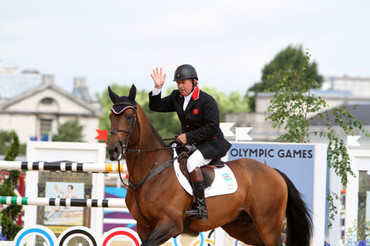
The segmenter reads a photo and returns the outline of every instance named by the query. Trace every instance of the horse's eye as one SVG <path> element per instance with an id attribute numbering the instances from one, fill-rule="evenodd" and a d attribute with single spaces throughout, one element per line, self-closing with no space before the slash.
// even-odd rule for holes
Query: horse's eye
<path id="1" fill-rule="evenodd" d="M 127 114 L 126 116 L 126 120 L 129 121 L 130 121 L 135 117 L 131 114 Z"/>

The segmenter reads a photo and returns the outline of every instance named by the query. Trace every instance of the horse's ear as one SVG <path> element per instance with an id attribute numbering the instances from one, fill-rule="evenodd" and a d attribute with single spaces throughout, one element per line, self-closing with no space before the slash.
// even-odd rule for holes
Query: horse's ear
<path id="1" fill-rule="evenodd" d="M 133 101 L 135 101 L 136 93 L 136 88 L 134 84 L 133 84 L 130 90 L 129 94 L 129 98 Z"/>
<path id="2" fill-rule="evenodd" d="M 108 86 L 108 88 L 109 96 L 112 102 L 115 103 L 116 103 L 116 102 L 119 97 L 118 95 L 111 90 L 110 86 Z"/>

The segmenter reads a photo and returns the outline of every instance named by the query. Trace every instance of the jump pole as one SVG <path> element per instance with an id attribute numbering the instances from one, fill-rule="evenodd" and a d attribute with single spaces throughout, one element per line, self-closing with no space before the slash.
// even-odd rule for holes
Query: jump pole
<path id="1" fill-rule="evenodd" d="M 33 171 L 44 171 L 49 172 L 53 171 L 70 172 L 77 172 L 100 173 L 113 173 L 124 172 L 124 164 L 120 164 L 94 163 L 67 162 L 44 162 L 40 161 L 36 162 L 18 161 L 0 161 L 0 169 L 12 170 Z"/>
<path id="2" fill-rule="evenodd" d="M 25 205 L 48 206 L 54 206 L 77 207 L 97 207 L 102 208 L 100 207 L 107 208 L 126 208 L 125 199 L 114 198 L 104 199 L 87 199 L 65 198 L 54 198 L 34 197 L 36 198 L 28 197 L 18 197 L 4 196 L 0 196 L 0 204 L 15 205 Z"/>

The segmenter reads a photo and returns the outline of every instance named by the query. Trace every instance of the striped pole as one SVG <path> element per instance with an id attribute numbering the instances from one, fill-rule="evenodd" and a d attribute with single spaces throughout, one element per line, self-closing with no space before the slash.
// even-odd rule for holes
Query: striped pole
<path id="1" fill-rule="evenodd" d="M 26 205 L 49 206 L 54 206 L 77 207 L 89 207 L 122 208 L 126 208 L 125 199 L 114 198 L 104 199 L 85 199 L 63 198 L 52 198 L 34 197 L 36 198 L 28 197 L 18 197 L 4 196 L 0 196 L 0 204 L 15 205 Z"/>
<path id="2" fill-rule="evenodd" d="M 119 168 L 121 172 L 125 171 L 124 170 L 124 166 L 122 163 L 118 168 L 118 164 L 108 164 L 90 163 L 68 162 L 44 162 L 40 161 L 36 162 L 18 161 L 0 161 L 0 169 L 12 170 L 35 171 L 51 171 L 74 172 L 78 172 L 101 173 L 118 173 Z M 129 176 L 126 174 L 126 178 Z"/>

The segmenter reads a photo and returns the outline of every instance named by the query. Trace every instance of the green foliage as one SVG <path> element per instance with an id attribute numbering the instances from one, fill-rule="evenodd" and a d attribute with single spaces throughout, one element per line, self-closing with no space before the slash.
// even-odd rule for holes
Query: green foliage
<path id="1" fill-rule="evenodd" d="M 3 215 L 1 218 L 2 234 L 5 235 L 6 235 L 7 240 L 12 241 L 13 241 L 18 232 L 22 229 L 22 227 L 14 223 L 9 217 L 5 216 L 5 215 L 2 210 L 1 215 Z"/>
<path id="2" fill-rule="evenodd" d="M 105 90 L 102 94 L 96 93 L 96 97 L 102 106 L 103 108 L 103 114 L 100 116 L 99 121 L 99 128 L 103 130 L 109 130 L 110 126 L 109 115 L 111 111 L 112 103 L 110 99 L 108 94 L 108 90 Z M 117 94 L 121 96 L 122 95 L 128 95 L 130 88 L 129 86 L 120 86 L 116 84 L 112 84 L 114 85 L 110 85 L 111 89 Z"/>
<path id="3" fill-rule="evenodd" d="M 265 90 L 266 92 L 273 91 L 275 92 L 267 111 L 272 113 L 266 118 L 271 120 L 273 127 L 278 127 L 284 125 L 284 127 L 288 132 L 277 139 L 278 141 L 295 142 L 307 142 L 308 128 L 308 114 L 320 111 L 326 107 L 326 102 L 320 98 L 317 98 L 311 94 L 311 88 L 313 88 L 317 82 L 312 79 L 305 80 L 305 72 L 306 70 L 304 66 L 298 70 L 291 66 L 281 71 L 275 72 L 281 79 L 280 81 L 276 82 L 269 88 Z M 267 79 L 274 77 L 278 77 L 273 75 L 267 75 Z"/>
<path id="4" fill-rule="evenodd" d="M 0 223 L 2 227 L 2 234 L 6 236 L 8 240 L 13 240 L 18 232 L 22 227 L 18 225 L 14 222 L 17 218 L 21 211 L 22 206 L 15 205 L 11 205 L 4 209 L 0 213 Z M 14 190 L 16 187 L 20 176 L 20 172 L 16 170 L 11 170 L 9 176 L 3 183 L 0 187 L 0 196 L 16 196 Z M 17 135 L 14 131 L 11 134 L 11 143 L 9 148 L 5 156 L 5 161 L 14 161 L 19 152 L 19 146 L 20 148 L 19 139 Z"/>
<path id="5" fill-rule="evenodd" d="M 11 144 L 13 132 L 15 131 L 2 131 L 4 130 L 0 131 L 0 154 L 5 155 L 9 148 Z M 25 153 L 25 144 L 20 144 L 19 146 L 19 150 L 20 154 L 24 155 Z"/>
<path id="6" fill-rule="evenodd" d="M 149 100 L 148 92 L 144 90 L 137 90 L 135 101 L 141 106 L 149 120 L 154 127 L 163 138 L 169 138 L 173 137 L 181 132 L 181 127 L 177 119 L 176 113 L 169 113 L 163 114 L 155 112 L 150 111 L 148 106 Z M 104 111 L 103 115 L 99 119 L 99 128 L 102 129 L 107 130 L 111 129 L 109 118 L 112 106 L 112 102 L 109 97 L 107 90 L 102 93 L 96 95 L 96 96 L 103 107 Z M 111 89 L 119 96 L 128 96 L 131 86 L 114 84 L 110 85 Z M 173 88 L 170 90 L 169 88 L 168 94 Z"/>
<path id="7" fill-rule="evenodd" d="M 334 201 L 339 199 L 339 197 L 337 193 L 331 191 L 330 190 L 328 195 L 327 193 L 327 199 L 329 203 L 329 214 L 328 227 L 331 228 L 333 224 L 332 223 L 335 219 L 335 217 L 338 213 L 337 207 L 333 204 L 336 202 Z"/>
<path id="8" fill-rule="evenodd" d="M 73 142 L 82 142 L 83 138 L 83 126 L 79 124 L 79 120 L 80 119 L 76 118 L 73 120 L 67 121 L 59 126 L 58 129 L 58 134 L 54 135 L 52 139 L 54 141 Z"/>
<path id="9" fill-rule="evenodd" d="M 10 161 L 14 161 L 16 157 L 17 155 L 18 157 L 20 145 L 18 136 L 17 136 L 16 132 L 13 131 L 9 134 L 11 134 L 11 143 L 5 156 L 5 160 Z"/>
<path id="10" fill-rule="evenodd" d="M 238 91 L 233 91 L 228 97 L 225 93 L 217 91 L 214 89 L 210 87 L 207 86 L 201 89 L 204 91 L 213 96 L 217 103 L 220 111 L 220 122 L 224 122 L 228 113 L 240 113 L 249 112 L 248 99 L 244 97 L 242 97 Z"/>
<path id="11" fill-rule="evenodd" d="M 287 74 L 280 72 L 288 68 L 295 70 L 299 70 L 303 65 L 306 70 L 304 74 L 300 74 L 301 80 L 306 81 L 311 80 L 317 82 L 314 84 L 312 84 L 312 88 L 318 88 L 323 80 L 322 76 L 318 74 L 318 71 L 316 62 L 308 63 L 307 62 L 306 56 L 301 46 L 295 47 L 289 45 L 288 47 L 277 54 L 274 59 L 263 68 L 262 73 L 261 82 L 255 84 L 249 88 L 247 94 L 249 98 L 249 106 L 254 112 L 255 108 L 255 100 L 257 92 L 262 92 L 268 89 L 271 91 L 275 91 L 272 88 L 275 84 L 280 82 Z"/>
<path id="12" fill-rule="evenodd" d="M 151 123 L 163 138 L 171 138 L 181 133 L 181 126 L 176 113 L 175 112 L 167 113 L 162 113 L 154 112 L 149 109 L 149 92 L 144 90 L 138 90 L 136 96 L 136 101 L 140 104 Z M 228 113 L 248 112 L 248 104 L 245 98 L 241 97 L 240 92 L 232 92 L 229 98 L 224 92 L 219 92 L 210 87 L 200 88 L 214 97 L 217 102 L 220 109 L 220 116 L 221 122 L 225 120 L 227 112 Z M 109 115 L 111 111 L 112 104 L 107 91 L 106 91 L 101 94 L 97 94 L 96 96 L 101 104 L 103 105 L 104 111 L 103 115 L 99 118 L 99 128 L 107 130 L 110 129 Z M 111 88 L 115 93 L 121 96 L 124 95 L 128 95 L 131 86 L 125 85 L 121 86 L 114 83 Z M 177 86 L 173 86 L 168 88 L 166 92 L 162 92 L 164 96 L 169 95 Z"/>
<path id="13" fill-rule="evenodd" d="M 5 131 L 0 131 L 0 152 L 1 154 L 5 154 L 8 149 L 10 145 L 11 139 L 11 132 Z"/>
<path id="14" fill-rule="evenodd" d="M 354 221 L 352 227 L 348 228 L 346 232 L 345 233 L 345 246 L 363 246 L 370 245 L 370 239 L 363 239 L 366 241 L 362 241 L 361 238 L 367 238 L 367 235 L 361 235 L 362 233 L 360 229 L 356 226 L 357 221 Z M 364 228 L 369 228 L 370 224 L 370 222 L 366 222 L 364 226 Z"/>
<path id="15" fill-rule="evenodd" d="M 348 174 L 353 175 L 350 165 L 350 160 L 345 142 L 335 133 L 334 124 L 339 126 L 343 130 L 346 135 L 354 135 L 357 129 L 366 135 L 370 136 L 363 128 L 362 124 L 352 116 L 352 114 L 343 107 L 339 107 L 328 110 L 325 100 L 312 94 L 312 88 L 316 87 L 319 82 L 307 76 L 308 71 L 307 66 L 310 59 L 310 55 L 307 51 L 306 56 L 306 63 L 297 69 L 291 66 L 283 70 L 276 72 L 266 78 L 271 79 L 278 77 L 281 79 L 272 83 L 270 88 L 264 91 L 274 91 L 275 93 L 271 101 L 267 111 L 269 115 L 266 120 L 270 120 L 274 128 L 279 127 L 283 127 L 287 132 L 276 140 L 280 141 L 302 143 L 310 142 L 310 136 L 318 136 L 328 141 L 328 164 L 335 172 L 341 180 L 342 185 L 345 187 L 348 182 Z M 317 118 L 325 119 L 325 131 L 310 131 L 309 122 Z M 328 201 L 333 201 L 332 196 Z M 335 209 L 331 207 L 331 213 Z M 331 202 L 330 206 L 334 206 Z M 330 215 L 331 218 L 335 215 Z"/>

